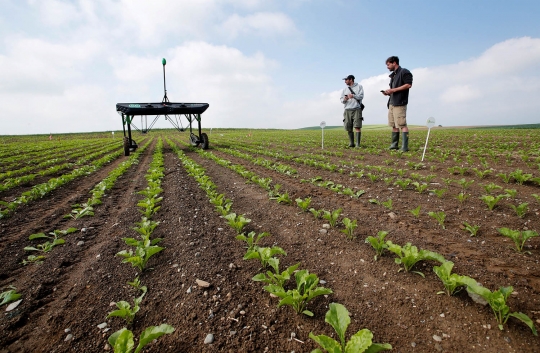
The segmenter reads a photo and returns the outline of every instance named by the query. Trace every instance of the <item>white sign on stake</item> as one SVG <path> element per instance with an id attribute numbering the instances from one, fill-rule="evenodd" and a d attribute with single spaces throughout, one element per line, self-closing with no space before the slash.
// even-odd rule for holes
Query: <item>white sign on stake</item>
<path id="1" fill-rule="evenodd" d="M 320 124 L 320 126 L 322 130 L 322 147 L 320 148 L 324 149 L 324 129 L 326 126 L 326 122 L 324 121 L 323 120 Z"/>
<path id="2" fill-rule="evenodd" d="M 427 146 L 430 133 L 430 129 L 435 126 L 435 118 L 431 117 L 427 119 L 426 125 L 428 128 L 428 133 L 427 135 L 423 153 L 421 162 L 422 161 L 423 162 Z"/>

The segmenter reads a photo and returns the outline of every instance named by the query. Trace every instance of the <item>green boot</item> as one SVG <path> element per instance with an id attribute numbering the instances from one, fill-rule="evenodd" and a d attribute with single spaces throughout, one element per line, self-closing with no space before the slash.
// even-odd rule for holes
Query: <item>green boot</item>
<path id="1" fill-rule="evenodd" d="M 392 150 L 396 150 L 398 149 L 399 137 L 399 132 L 392 132 L 392 145 L 388 148 Z"/>
<path id="2" fill-rule="evenodd" d="M 405 152 L 409 151 L 408 144 L 409 137 L 409 133 L 407 132 L 402 132 L 402 147 L 400 150 L 401 152 Z"/>
<path id="3" fill-rule="evenodd" d="M 356 142 L 356 147 L 359 148 L 360 148 L 361 134 L 361 132 L 355 132 Z"/>
<path id="4" fill-rule="evenodd" d="M 350 142 L 348 146 L 349 147 L 355 147 L 354 140 L 354 135 L 352 131 L 348 131 L 349 140 Z"/>

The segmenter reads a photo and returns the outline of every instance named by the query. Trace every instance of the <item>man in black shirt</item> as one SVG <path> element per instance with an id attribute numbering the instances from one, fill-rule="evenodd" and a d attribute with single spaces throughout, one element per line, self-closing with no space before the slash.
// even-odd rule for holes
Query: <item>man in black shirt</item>
<path id="1" fill-rule="evenodd" d="M 391 56 L 386 61 L 387 68 L 393 72 L 388 76 L 391 78 L 388 90 L 382 91 L 383 95 L 390 97 L 387 104 L 388 110 L 388 124 L 393 128 L 392 133 L 392 142 L 390 149 L 398 150 L 399 138 L 399 134 L 400 128 L 402 133 L 402 146 L 400 150 L 404 152 L 408 151 L 408 129 L 406 119 L 406 113 L 409 93 L 409 89 L 412 87 L 413 79 L 412 73 L 408 70 L 399 66 L 399 58 L 396 56 Z"/>

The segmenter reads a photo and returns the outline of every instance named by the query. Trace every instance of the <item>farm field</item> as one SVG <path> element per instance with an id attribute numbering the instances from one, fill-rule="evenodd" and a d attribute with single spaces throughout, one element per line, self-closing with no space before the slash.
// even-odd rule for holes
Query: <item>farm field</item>
<path id="1" fill-rule="evenodd" d="M 390 344 L 395 352 L 540 352 L 540 338 L 534 334 L 540 325 L 540 236 L 540 176 L 540 135 L 537 129 L 445 129 L 432 129 L 426 157 L 421 161 L 427 129 L 410 129 L 410 152 L 389 151 L 389 130 L 365 130 L 361 148 L 347 148 L 346 132 L 336 129 L 326 130 L 321 150 L 321 130 L 281 130 L 215 129 L 208 131 L 210 150 L 189 147 L 187 135 L 163 130 L 136 137 L 140 149 L 124 158 L 121 141 L 98 134 L 63 136 L 61 140 L 48 141 L 46 137 L 8 137 L 0 140 L 0 292 L 14 291 L 22 296 L 0 307 L 0 352 L 92 352 L 113 351 L 108 337 L 125 327 L 133 332 L 136 346 L 144 329 L 158 325 L 165 335 L 152 337 L 143 352 L 309 352 L 320 347 L 309 335 L 327 335 L 339 341 L 338 335 L 324 319 L 331 303 L 343 304 L 351 317 L 345 340 L 363 328 L 372 331 L 373 342 Z M 309 310 L 314 316 L 298 313 L 289 305 L 277 306 L 284 291 L 252 278 L 277 265 L 262 249 L 279 259 L 279 274 L 294 264 L 283 290 L 296 289 L 294 269 L 315 274 L 320 293 L 298 311 Z M 471 292 L 476 282 L 489 292 L 511 286 L 506 302 L 510 311 L 533 327 L 511 315 L 500 330 L 492 308 Z M 454 263 L 452 272 L 473 279 L 470 296 L 462 283 L 450 297 L 433 268 L 441 265 L 441 258 Z M 407 243 L 432 253 L 415 263 L 404 257 L 398 265 L 395 252 L 404 251 Z M 108 314 L 122 307 L 121 301 L 141 307 L 130 322 Z M 390 246 L 378 256 L 366 238 L 385 234 Z M 256 247 L 236 238 L 238 233 L 255 236 Z M 516 243 L 503 233 L 531 238 Z M 9 312 L 7 306 L 23 299 Z M 265 270 L 259 258 L 268 262 Z"/>

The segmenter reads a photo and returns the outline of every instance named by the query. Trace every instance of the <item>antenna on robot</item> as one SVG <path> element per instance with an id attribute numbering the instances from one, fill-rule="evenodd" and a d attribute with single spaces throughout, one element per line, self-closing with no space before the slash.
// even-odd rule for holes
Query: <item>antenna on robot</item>
<path id="1" fill-rule="evenodd" d="M 162 60 L 163 70 L 164 88 L 164 96 L 162 102 L 163 103 L 169 102 L 169 100 L 167 96 L 166 84 L 165 73 L 166 60 L 164 57 Z"/>

